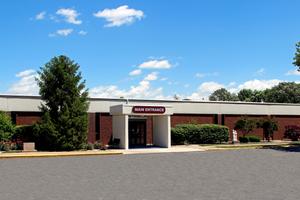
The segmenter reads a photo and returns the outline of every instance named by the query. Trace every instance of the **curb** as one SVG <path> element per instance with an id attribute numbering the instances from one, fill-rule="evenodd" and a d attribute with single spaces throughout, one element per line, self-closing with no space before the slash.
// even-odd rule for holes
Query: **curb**
<path id="1" fill-rule="evenodd" d="M 117 155 L 121 155 L 124 153 L 122 152 L 102 152 L 100 153 L 96 152 L 90 153 L 58 153 L 34 154 L 19 154 L 7 153 L 1 153 L 0 155 L 0 159 L 4 159 L 21 158 L 40 158 L 57 157 L 67 157 L 84 156 L 102 156 Z"/>

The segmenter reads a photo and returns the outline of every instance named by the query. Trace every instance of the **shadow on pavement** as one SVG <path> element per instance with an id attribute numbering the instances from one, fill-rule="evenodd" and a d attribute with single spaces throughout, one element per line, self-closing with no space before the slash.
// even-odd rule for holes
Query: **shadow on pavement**
<path id="1" fill-rule="evenodd" d="M 260 149 L 270 149 L 279 151 L 288 152 L 300 152 L 300 144 L 292 144 L 294 145 L 282 146 L 275 146 L 277 145 L 271 146 L 265 146 Z"/>

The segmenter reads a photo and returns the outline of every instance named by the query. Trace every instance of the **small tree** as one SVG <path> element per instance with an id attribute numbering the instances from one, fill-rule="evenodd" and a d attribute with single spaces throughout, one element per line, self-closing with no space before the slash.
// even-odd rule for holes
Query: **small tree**
<path id="1" fill-rule="evenodd" d="M 10 117 L 7 114 L 2 111 L 0 111 L 0 142 L 5 142 L 11 140 L 12 137 L 15 131 L 15 127 L 12 122 Z"/>
<path id="2" fill-rule="evenodd" d="M 266 138 L 270 143 L 270 138 L 273 138 L 274 131 L 277 131 L 278 129 L 278 122 L 273 118 L 272 117 L 268 117 L 268 118 L 263 119 L 259 121 L 258 126 L 263 129 L 264 138 Z"/>
<path id="3" fill-rule="evenodd" d="M 87 117 L 88 103 L 87 101 L 88 93 L 85 89 L 85 81 L 81 82 L 82 77 L 80 72 L 78 72 L 80 66 L 65 56 L 60 56 L 52 58 L 45 66 L 41 68 L 37 81 L 40 88 L 40 94 L 44 104 L 41 105 L 42 117 L 41 122 L 36 125 L 34 129 L 38 137 L 37 146 L 39 149 L 52 150 L 74 150 L 83 148 L 86 143 L 87 137 L 87 129 L 88 121 Z"/>
<path id="4" fill-rule="evenodd" d="M 242 131 L 243 137 L 244 137 L 248 134 L 252 132 L 253 132 L 253 130 L 257 128 L 257 121 L 253 119 L 249 119 L 249 118 L 245 116 L 238 120 L 235 124 L 235 129 Z"/>

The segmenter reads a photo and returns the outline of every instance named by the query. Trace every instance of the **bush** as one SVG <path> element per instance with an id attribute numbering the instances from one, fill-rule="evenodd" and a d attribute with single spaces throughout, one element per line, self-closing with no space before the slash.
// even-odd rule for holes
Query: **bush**
<path id="1" fill-rule="evenodd" d="M 18 143 L 12 142 L 0 142 L 0 151 L 7 151 L 20 150 L 22 149 L 22 145 Z"/>
<path id="2" fill-rule="evenodd" d="M 100 141 L 97 141 L 94 143 L 94 147 L 92 148 L 97 149 L 101 149 L 102 147 L 102 143 Z"/>
<path id="3" fill-rule="evenodd" d="M 179 128 L 175 127 L 177 128 L 172 128 L 171 131 L 171 140 L 172 144 L 184 144 L 186 142 L 186 138 L 185 135 L 186 135 L 183 129 L 178 127 Z"/>
<path id="4" fill-rule="evenodd" d="M 250 143 L 251 142 L 260 142 L 260 138 L 258 136 L 252 135 L 251 135 L 247 136 L 247 137 Z"/>
<path id="5" fill-rule="evenodd" d="M 249 141 L 248 137 L 244 136 L 240 136 L 242 137 L 239 137 L 239 142 L 242 143 L 248 143 Z"/>
<path id="6" fill-rule="evenodd" d="M 229 131 L 228 127 L 212 124 L 181 124 L 172 129 L 172 142 L 175 143 L 184 143 L 185 141 L 192 144 L 211 144 L 218 143 L 227 142 L 229 138 Z"/>
<path id="7" fill-rule="evenodd" d="M 31 125 L 26 125 L 22 126 L 17 126 L 16 129 L 14 136 L 13 134 L 13 139 L 16 140 L 20 140 L 24 142 L 35 142 L 36 140 L 36 136 L 35 138 L 33 127 L 35 126 Z"/>
<path id="8" fill-rule="evenodd" d="M 240 144 L 241 143 L 256 142 L 260 142 L 260 138 L 258 136 L 252 135 L 248 135 L 250 136 L 245 136 L 239 137 Z"/>
<path id="9" fill-rule="evenodd" d="M 0 111 L 0 141 L 10 141 L 15 131 L 15 127 L 12 122 L 10 118 L 7 114 L 2 111 Z"/>
<path id="10" fill-rule="evenodd" d="M 300 126 L 286 126 L 285 129 L 286 129 L 284 135 L 284 137 L 292 140 L 293 141 L 298 141 L 300 136 Z"/>
<path id="11" fill-rule="evenodd" d="M 94 149 L 94 145 L 90 143 L 88 143 L 86 149 L 89 150 L 93 150 Z"/>

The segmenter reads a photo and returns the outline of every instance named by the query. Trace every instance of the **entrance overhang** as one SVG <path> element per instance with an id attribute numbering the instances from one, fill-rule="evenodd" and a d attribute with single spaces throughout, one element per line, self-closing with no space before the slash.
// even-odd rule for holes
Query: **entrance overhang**
<path id="1" fill-rule="evenodd" d="M 129 149 L 129 132 L 128 130 L 129 126 L 128 121 L 129 123 L 129 116 L 153 116 L 153 145 L 161 147 L 170 148 L 171 146 L 171 122 L 170 117 L 173 113 L 173 109 L 171 106 L 161 105 L 138 105 L 123 104 L 110 107 L 110 113 L 113 119 L 113 138 L 120 140 L 119 147 L 123 149 Z"/>

